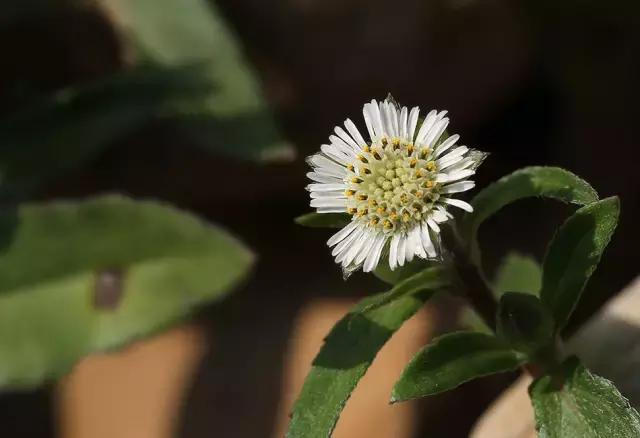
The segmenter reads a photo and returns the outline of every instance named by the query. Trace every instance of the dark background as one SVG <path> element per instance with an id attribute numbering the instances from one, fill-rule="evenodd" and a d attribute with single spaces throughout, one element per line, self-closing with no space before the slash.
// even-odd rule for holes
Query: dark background
<path id="1" fill-rule="evenodd" d="M 146 126 L 115 142 L 90 163 L 61 175 L 34 194 L 36 199 L 83 196 L 103 191 L 120 191 L 136 197 L 161 198 L 223 224 L 255 249 L 260 259 L 253 280 L 223 304 L 203 311 L 197 316 L 212 330 L 224 333 L 217 341 L 225 356 L 206 359 L 186 400 L 180 437 L 266 437 L 272 432 L 287 338 L 297 311 L 316 294 L 361 296 L 384 287 L 378 281 L 357 274 L 345 284 L 324 245 L 330 231 L 301 229 L 293 224 L 294 216 L 308 211 L 304 157 L 318 150 L 334 126 L 349 117 L 361 122 L 361 105 L 372 98 L 383 99 L 390 91 L 402 105 L 449 110 L 452 132 L 460 133 L 463 143 L 491 153 L 477 174 L 479 187 L 525 165 L 559 165 L 583 177 L 604 197 L 617 194 L 622 198 L 622 214 L 619 228 L 585 294 L 575 324 L 589 316 L 598 306 L 638 274 L 637 247 L 640 242 L 640 186 L 638 182 L 640 74 L 640 5 L 637 1 L 395 0 L 218 0 L 218 4 L 254 66 L 283 133 L 299 152 L 295 162 L 263 165 L 205 153 L 162 124 Z M 124 65 L 107 18 L 89 13 L 76 14 L 62 11 L 46 18 L 22 19 L 0 29 L 0 114 L 10 114 L 15 105 L 11 92 L 18 79 L 29 79 L 50 90 L 111 74 Z M 569 209 L 551 202 L 534 200 L 511 206 L 481 228 L 481 243 L 488 272 L 492 272 L 502 255 L 514 248 L 541 258 L 548 240 Z M 509 381 L 510 376 L 473 383 L 434 399 L 422 416 L 425 425 L 419 436 L 465 436 L 476 417 Z M 0 436 L 53 437 L 50 387 L 33 393 L 0 395 Z M 245 376 L 245 384 L 232 386 L 230 376 Z M 451 325 L 446 306 L 442 306 L 442 325 Z M 456 411 L 454 424 L 442 412 Z M 262 388 L 259 394 L 249 390 L 254 384 Z"/>

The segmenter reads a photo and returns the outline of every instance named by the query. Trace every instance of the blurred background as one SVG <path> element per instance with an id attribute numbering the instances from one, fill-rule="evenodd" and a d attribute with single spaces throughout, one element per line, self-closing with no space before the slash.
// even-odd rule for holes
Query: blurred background
<path id="1" fill-rule="evenodd" d="M 452 131 L 461 135 L 463 143 L 491 153 L 476 177 L 480 187 L 524 165 L 561 165 L 590 182 L 602 196 L 620 195 L 623 210 L 619 228 L 577 311 L 576 326 L 638 275 L 637 246 L 640 242 L 640 185 L 638 181 L 640 74 L 640 3 L 634 1 L 462 0 L 3 0 L 0 9 L 0 197 L 5 208 L 27 202 L 85 198 L 102 193 L 120 193 L 136 198 L 161 200 L 221 225 L 251 248 L 257 257 L 252 273 L 224 300 L 202 307 L 183 324 L 117 352 L 93 355 L 81 361 L 66 378 L 34 389 L 3 391 L 0 396 L 0 437 L 120 438 L 211 437 L 258 438 L 284 435 L 289 410 L 325 334 L 358 298 L 386 288 L 381 281 L 358 273 L 345 282 L 324 244 L 332 231 L 300 228 L 292 218 L 309 211 L 305 157 L 317 151 L 335 126 L 349 116 L 362 126 L 362 103 L 391 93 L 402 105 L 449 110 Z M 439 298 L 425 308 L 392 339 L 361 383 L 337 428 L 335 437 L 465 437 L 482 411 L 516 376 L 503 375 L 470 383 L 446 394 L 398 406 L 387 405 L 389 390 L 408 359 L 433 336 L 456 326 L 461 303 Z M 513 205 L 482 227 L 480 239 L 487 271 L 492 274 L 503 256 L 512 249 L 542 260 L 546 243 L 569 210 L 555 203 L 532 200 Z"/>

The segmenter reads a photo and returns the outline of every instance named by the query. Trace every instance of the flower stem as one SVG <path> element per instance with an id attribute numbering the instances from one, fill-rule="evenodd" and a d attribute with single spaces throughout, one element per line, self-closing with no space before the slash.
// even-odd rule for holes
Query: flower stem
<path id="1" fill-rule="evenodd" d="M 454 257 L 454 265 L 458 280 L 457 289 L 484 321 L 487 326 L 495 332 L 496 326 L 497 303 L 491 290 L 477 265 L 472 261 L 468 251 L 457 236 L 451 236 L 449 245 Z"/>

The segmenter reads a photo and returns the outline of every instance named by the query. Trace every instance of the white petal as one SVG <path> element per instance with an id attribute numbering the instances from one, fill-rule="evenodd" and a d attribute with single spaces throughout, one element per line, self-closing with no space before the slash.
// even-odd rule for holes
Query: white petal
<path id="1" fill-rule="evenodd" d="M 371 113 L 370 104 L 368 103 L 363 106 L 363 114 L 365 122 L 369 135 L 370 139 L 373 141 L 376 137 L 373 125 L 373 114 Z"/>
<path id="2" fill-rule="evenodd" d="M 475 186 L 475 182 L 471 181 L 461 181 L 445 186 L 441 190 L 441 194 L 447 194 L 463 192 L 471 189 Z"/>
<path id="3" fill-rule="evenodd" d="M 383 113 L 382 113 L 385 130 L 391 137 L 397 137 L 399 134 L 398 129 L 397 111 L 394 105 L 390 101 L 385 101 L 382 107 Z"/>
<path id="4" fill-rule="evenodd" d="M 345 122 L 345 126 L 350 134 L 357 144 L 361 147 L 366 146 L 367 144 L 354 123 L 349 119 L 348 118 Z"/>
<path id="5" fill-rule="evenodd" d="M 327 198 L 342 199 L 346 199 L 346 196 L 343 190 L 339 191 L 314 191 L 310 192 L 310 199 Z"/>
<path id="6" fill-rule="evenodd" d="M 356 228 L 358 224 L 356 221 L 352 221 L 335 234 L 329 239 L 327 243 L 329 247 L 330 247 L 343 240 Z"/>
<path id="7" fill-rule="evenodd" d="M 345 212 L 346 212 L 347 203 L 346 199 L 322 198 L 314 198 L 316 199 L 311 199 L 310 204 L 311 207 L 343 207 Z"/>
<path id="8" fill-rule="evenodd" d="M 440 166 L 447 162 L 459 157 L 465 154 L 468 150 L 469 149 L 465 146 L 461 146 L 452 150 L 451 152 L 440 158 L 436 161 L 436 164 Z"/>
<path id="9" fill-rule="evenodd" d="M 434 232 L 438 233 L 440 232 L 440 228 L 437 224 L 434 219 L 430 218 L 426 221 L 428 225 Z"/>
<path id="10" fill-rule="evenodd" d="M 347 144 L 343 139 L 336 135 L 329 135 L 329 139 L 333 147 L 343 153 L 344 155 L 355 158 L 360 151 L 359 149 L 355 149 L 352 145 Z"/>
<path id="11" fill-rule="evenodd" d="M 438 208 L 432 212 L 432 219 L 437 223 L 441 223 L 446 222 L 449 218 L 445 211 L 440 208 Z"/>
<path id="12" fill-rule="evenodd" d="M 338 206 L 336 207 L 317 207 L 316 209 L 317 213 L 345 213 L 346 211 L 344 206 Z"/>
<path id="13" fill-rule="evenodd" d="M 425 139 L 425 143 L 430 146 L 436 144 L 439 139 L 444 132 L 449 123 L 449 118 L 445 118 L 442 120 L 437 122 L 429 132 Z"/>
<path id="14" fill-rule="evenodd" d="M 431 238 L 427 224 L 423 222 L 420 227 L 420 235 L 422 244 L 430 258 L 436 258 L 437 254 L 436 250 Z"/>
<path id="15" fill-rule="evenodd" d="M 415 250 L 418 243 L 415 239 L 415 235 L 413 233 L 409 232 L 408 232 L 406 241 L 407 241 L 405 248 L 405 258 L 407 262 L 411 262 L 413 259 L 415 254 Z"/>
<path id="16" fill-rule="evenodd" d="M 353 242 L 362 235 L 363 231 L 363 227 L 361 226 L 352 230 L 352 232 L 345 237 L 336 245 L 332 251 L 332 256 L 336 257 L 344 251 L 348 250 L 348 249 Z M 355 221 L 351 223 L 356 223 Z"/>
<path id="17" fill-rule="evenodd" d="M 383 137 L 387 136 L 383 126 L 381 114 L 379 105 L 376 100 L 372 100 L 370 105 L 370 109 L 372 116 L 372 120 L 374 129 L 376 136 L 376 140 Z"/>
<path id="18" fill-rule="evenodd" d="M 408 118 L 408 111 L 407 107 L 402 107 L 400 115 L 400 119 L 399 134 L 400 138 L 406 141 L 408 141 L 408 128 L 407 124 Z"/>
<path id="19" fill-rule="evenodd" d="M 414 141 L 415 132 L 417 124 L 419 117 L 419 108 L 417 107 L 413 107 L 409 115 L 408 127 L 409 131 L 408 132 L 408 136 L 407 140 L 410 142 Z"/>
<path id="20" fill-rule="evenodd" d="M 413 235 L 412 240 L 415 244 L 414 252 L 419 258 L 426 259 L 428 254 L 426 253 L 421 240 L 420 229 L 419 225 L 413 228 L 410 232 L 411 235 Z"/>
<path id="21" fill-rule="evenodd" d="M 374 249 L 374 245 L 377 235 L 372 232 L 368 232 L 368 238 L 364 242 L 360 250 L 352 261 L 357 265 L 361 265 L 365 260 L 373 249 Z"/>
<path id="22" fill-rule="evenodd" d="M 474 164 L 474 162 L 473 158 L 469 157 L 465 157 L 454 165 L 451 165 L 447 167 L 447 172 L 453 172 L 466 169 Z"/>
<path id="23" fill-rule="evenodd" d="M 358 145 L 350 135 L 342 128 L 338 126 L 336 127 L 335 127 L 334 131 L 339 137 L 356 151 L 360 149 Z"/>
<path id="24" fill-rule="evenodd" d="M 344 252 L 340 257 L 336 258 L 336 262 L 342 263 L 343 266 L 349 266 L 353 260 L 363 248 L 371 237 L 371 233 L 368 232 L 363 229 L 361 235 L 354 241 L 349 250 Z"/>
<path id="25" fill-rule="evenodd" d="M 407 241 L 406 236 L 400 236 L 399 238 L 398 251 L 398 264 L 399 266 L 403 266 L 405 262 L 406 256 L 406 249 Z"/>
<path id="26" fill-rule="evenodd" d="M 307 186 L 308 191 L 315 191 L 319 192 L 324 191 L 335 191 L 340 190 L 344 191 L 346 186 L 342 183 L 326 184 L 328 183 L 312 183 Z"/>
<path id="27" fill-rule="evenodd" d="M 340 177 L 344 177 L 347 173 L 346 168 L 335 162 L 331 160 L 325 156 L 321 154 L 315 154 L 308 159 L 309 163 L 317 168 L 316 171 L 321 170 L 325 173 L 329 173 Z"/>
<path id="28" fill-rule="evenodd" d="M 339 183 L 343 180 L 342 179 L 335 177 L 322 174 L 315 172 L 309 172 L 305 175 L 313 181 L 320 183 Z"/>
<path id="29" fill-rule="evenodd" d="M 363 268 L 363 272 L 371 272 L 377 265 L 381 255 L 384 245 L 386 241 L 386 236 L 383 234 L 379 234 L 376 238 L 373 245 L 371 250 L 368 255 L 364 263 Z"/>
<path id="30" fill-rule="evenodd" d="M 399 236 L 398 234 L 394 234 L 392 238 L 390 245 L 389 262 L 389 266 L 392 271 L 395 270 L 395 269 L 398 264 L 398 254 Z"/>
<path id="31" fill-rule="evenodd" d="M 452 146 L 459 140 L 460 136 L 456 134 L 454 134 L 448 138 L 442 143 L 439 145 L 435 151 L 434 157 L 438 157 Z"/>
<path id="32" fill-rule="evenodd" d="M 475 174 L 475 170 L 469 169 L 465 169 L 463 170 L 459 170 L 451 172 L 451 170 L 448 174 L 448 182 L 458 181 L 459 180 L 467 178 Z"/>
<path id="33" fill-rule="evenodd" d="M 464 201 L 457 199 L 452 199 L 443 197 L 439 200 L 445 203 L 452 205 L 462 209 L 468 212 L 473 212 L 473 208 L 471 205 Z"/>
<path id="34" fill-rule="evenodd" d="M 424 143 L 424 139 L 435 122 L 437 115 L 437 111 L 432 109 L 427 115 L 424 120 L 416 137 L 415 142 L 418 143 Z"/>

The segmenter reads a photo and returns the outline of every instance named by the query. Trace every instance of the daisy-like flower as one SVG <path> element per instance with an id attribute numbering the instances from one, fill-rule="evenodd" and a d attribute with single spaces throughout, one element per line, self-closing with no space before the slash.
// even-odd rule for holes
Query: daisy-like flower
<path id="1" fill-rule="evenodd" d="M 361 267 L 366 272 L 373 271 L 385 253 L 392 271 L 417 257 L 424 259 L 438 259 L 440 255 L 440 225 L 452 218 L 447 207 L 452 206 L 471 212 L 471 205 L 451 196 L 472 189 L 475 184 L 469 180 L 486 154 L 456 145 L 459 135 L 442 138 L 449 123 L 445 110 L 428 112 L 418 130 L 419 108 L 399 107 L 390 96 L 383 102 L 372 101 L 364 105 L 363 114 L 370 140 L 366 141 L 352 121 L 347 118 L 342 129 L 339 125 L 329 139 L 330 143 L 321 146 L 321 152 L 309 157 L 308 162 L 314 170 L 306 175 L 313 181 L 308 187 L 311 198 L 310 205 L 320 213 L 349 213 L 352 221 L 329 239 L 328 246 L 333 247 L 332 254 L 347 274 Z"/>

